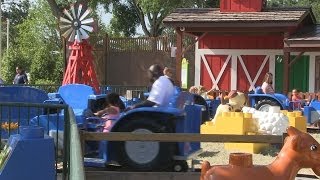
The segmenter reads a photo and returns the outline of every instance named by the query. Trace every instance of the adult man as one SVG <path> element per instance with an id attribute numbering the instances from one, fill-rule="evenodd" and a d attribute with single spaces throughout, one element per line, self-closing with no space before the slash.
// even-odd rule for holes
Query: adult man
<path id="1" fill-rule="evenodd" d="M 151 107 L 153 106 L 166 107 L 169 105 L 170 101 L 173 96 L 175 91 L 174 86 L 171 80 L 166 76 L 165 77 L 163 73 L 163 69 L 160 65 L 156 64 L 153 64 L 148 70 L 148 75 L 152 84 L 152 86 L 148 99 L 129 108 L 130 109 L 141 107 Z"/>
<path id="2" fill-rule="evenodd" d="M 16 69 L 16 75 L 13 81 L 13 84 L 26 84 L 28 83 L 28 79 L 26 74 L 22 67 L 21 66 L 17 66 Z"/>

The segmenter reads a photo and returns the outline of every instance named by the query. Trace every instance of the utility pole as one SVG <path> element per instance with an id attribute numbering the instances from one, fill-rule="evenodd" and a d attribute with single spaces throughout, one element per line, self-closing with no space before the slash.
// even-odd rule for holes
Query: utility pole
<path id="1" fill-rule="evenodd" d="M 0 3 L 0 75 L 1 77 L 2 62 L 2 8 L 1 8 L 3 0 L 1 0 Z"/>
<path id="2" fill-rule="evenodd" d="M 9 52 L 9 36 L 10 32 L 9 31 L 10 23 L 10 19 L 8 18 L 6 18 L 7 22 L 7 56 Z"/>

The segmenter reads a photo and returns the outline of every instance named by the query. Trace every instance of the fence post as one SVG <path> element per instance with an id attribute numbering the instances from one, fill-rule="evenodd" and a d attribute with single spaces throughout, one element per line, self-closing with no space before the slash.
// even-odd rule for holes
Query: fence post
<path id="1" fill-rule="evenodd" d="M 69 107 L 68 112 L 70 123 L 70 134 L 69 136 L 70 140 L 69 155 L 70 153 L 69 173 L 69 180 L 84 180 L 86 179 L 84 171 L 83 157 L 82 154 L 81 146 L 80 142 L 78 129 L 75 117 L 73 110 Z"/>

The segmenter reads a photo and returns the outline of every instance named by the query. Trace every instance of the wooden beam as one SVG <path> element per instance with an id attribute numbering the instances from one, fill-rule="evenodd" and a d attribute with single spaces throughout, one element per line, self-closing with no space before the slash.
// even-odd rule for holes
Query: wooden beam
<path id="1" fill-rule="evenodd" d="M 284 62 L 283 71 L 283 93 L 286 94 L 289 92 L 289 66 L 290 56 L 290 52 L 284 52 L 284 56 L 283 61 L 284 59 L 283 64 Z"/>
<path id="2" fill-rule="evenodd" d="M 193 21 L 187 22 L 172 22 L 164 21 L 165 26 L 173 27 L 176 28 L 183 27 L 187 28 L 191 27 L 204 28 L 235 28 L 239 27 L 246 28 L 250 27 L 251 28 L 259 28 L 264 27 L 262 28 L 277 27 L 279 30 L 279 28 L 296 27 L 300 24 L 296 22 L 280 21 L 276 22 L 272 22 L 268 23 L 268 22 L 263 23 L 259 22 L 233 22 L 197 22 Z"/>
<path id="3" fill-rule="evenodd" d="M 182 54 L 184 57 L 185 52 L 186 52 L 200 40 L 208 34 L 208 32 L 204 32 L 199 38 L 197 38 L 195 42 L 191 44 L 186 48 L 183 50 Z"/>
<path id="4" fill-rule="evenodd" d="M 301 51 L 308 52 L 320 52 L 320 47 L 302 47 L 304 48 L 300 47 L 299 48 L 297 47 L 284 47 L 284 52 L 303 52 Z"/>
<path id="5" fill-rule="evenodd" d="M 92 132 L 84 132 L 82 136 L 84 139 L 84 141 L 99 141 L 103 140 L 112 141 L 149 141 L 172 142 L 222 142 L 245 143 L 282 143 L 282 136 L 268 135 L 231 135 L 209 134 L 202 134 L 180 133 L 153 133 L 149 134 L 141 133 L 119 132 L 104 133 Z"/>
<path id="6" fill-rule="evenodd" d="M 176 47 L 177 45 L 176 54 L 176 75 L 175 82 L 176 80 L 176 85 L 180 87 L 181 85 L 181 63 L 183 55 L 182 53 L 183 43 L 183 32 L 179 29 L 181 28 L 176 28 L 176 35 L 177 33 L 176 40 Z"/>
<path id="7" fill-rule="evenodd" d="M 289 64 L 289 67 L 290 69 L 292 65 L 304 54 L 304 52 L 300 52 Z"/>
<path id="8" fill-rule="evenodd" d="M 236 33 L 240 32 L 247 33 L 249 32 L 254 33 L 266 33 L 266 28 L 264 27 L 254 27 L 250 28 L 246 27 L 234 27 L 236 28 L 220 27 L 213 28 L 209 27 L 185 27 L 185 32 L 191 32 L 189 33 L 196 32 L 203 32 L 222 33 Z M 276 33 L 283 34 L 285 30 L 286 31 L 290 29 L 291 28 L 286 28 L 280 29 L 277 27 L 268 27 L 268 31 L 267 32 L 271 33 Z"/>
<path id="9" fill-rule="evenodd" d="M 97 180 L 141 180 L 145 179 L 152 180 L 161 180 L 159 179 L 166 180 L 192 180 L 199 179 L 200 175 L 200 171 L 196 172 L 146 172 L 142 172 L 130 171 L 130 172 L 122 170 L 118 171 L 112 170 L 104 170 L 109 168 L 104 168 L 102 172 L 100 167 L 100 169 L 99 170 L 95 169 L 90 169 L 86 171 L 86 179 Z M 60 174 L 59 172 L 58 175 Z"/>
<path id="10" fill-rule="evenodd" d="M 288 47 L 320 47 L 320 39 L 316 39 L 318 40 L 287 40 Z"/>
<path id="11" fill-rule="evenodd" d="M 283 64 L 283 93 L 286 94 L 289 92 L 289 68 L 290 56 L 290 52 L 285 51 L 285 49 L 282 51 L 284 51 Z M 287 45 L 286 43 L 288 38 L 289 38 L 290 34 L 291 33 L 288 32 L 284 33 L 284 47 L 288 46 Z"/>

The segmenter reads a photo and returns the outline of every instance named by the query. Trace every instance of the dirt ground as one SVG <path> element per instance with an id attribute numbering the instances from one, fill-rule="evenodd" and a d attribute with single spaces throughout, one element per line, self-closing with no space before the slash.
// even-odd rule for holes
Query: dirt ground
<path id="1" fill-rule="evenodd" d="M 200 168 L 200 165 L 203 160 L 205 160 L 209 161 L 211 165 L 226 164 L 228 164 L 229 158 L 229 154 L 233 152 L 242 152 L 240 151 L 228 151 L 224 149 L 224 144 L 222 143 L 202 143 L 201 146 L 203 150 L 203 154 L 202 152 L 196 159 L 195 164 L 195 168 Z M 269 164 L 276 158 L 276 154 L 280 151 L 280 149 L 274 146 L 270 146 L 272 147 L 266 149 L 261 153 L 263 154 L 253 154 L 253 163 L 257 165 L 265 165 Z M 299 171 L 299 175 L 300 174 L 314 175 L 313 171 L 310 169 L 303 169 Z M 319 142 L 320 142 L 320 134 L 310 134 Z"/>

